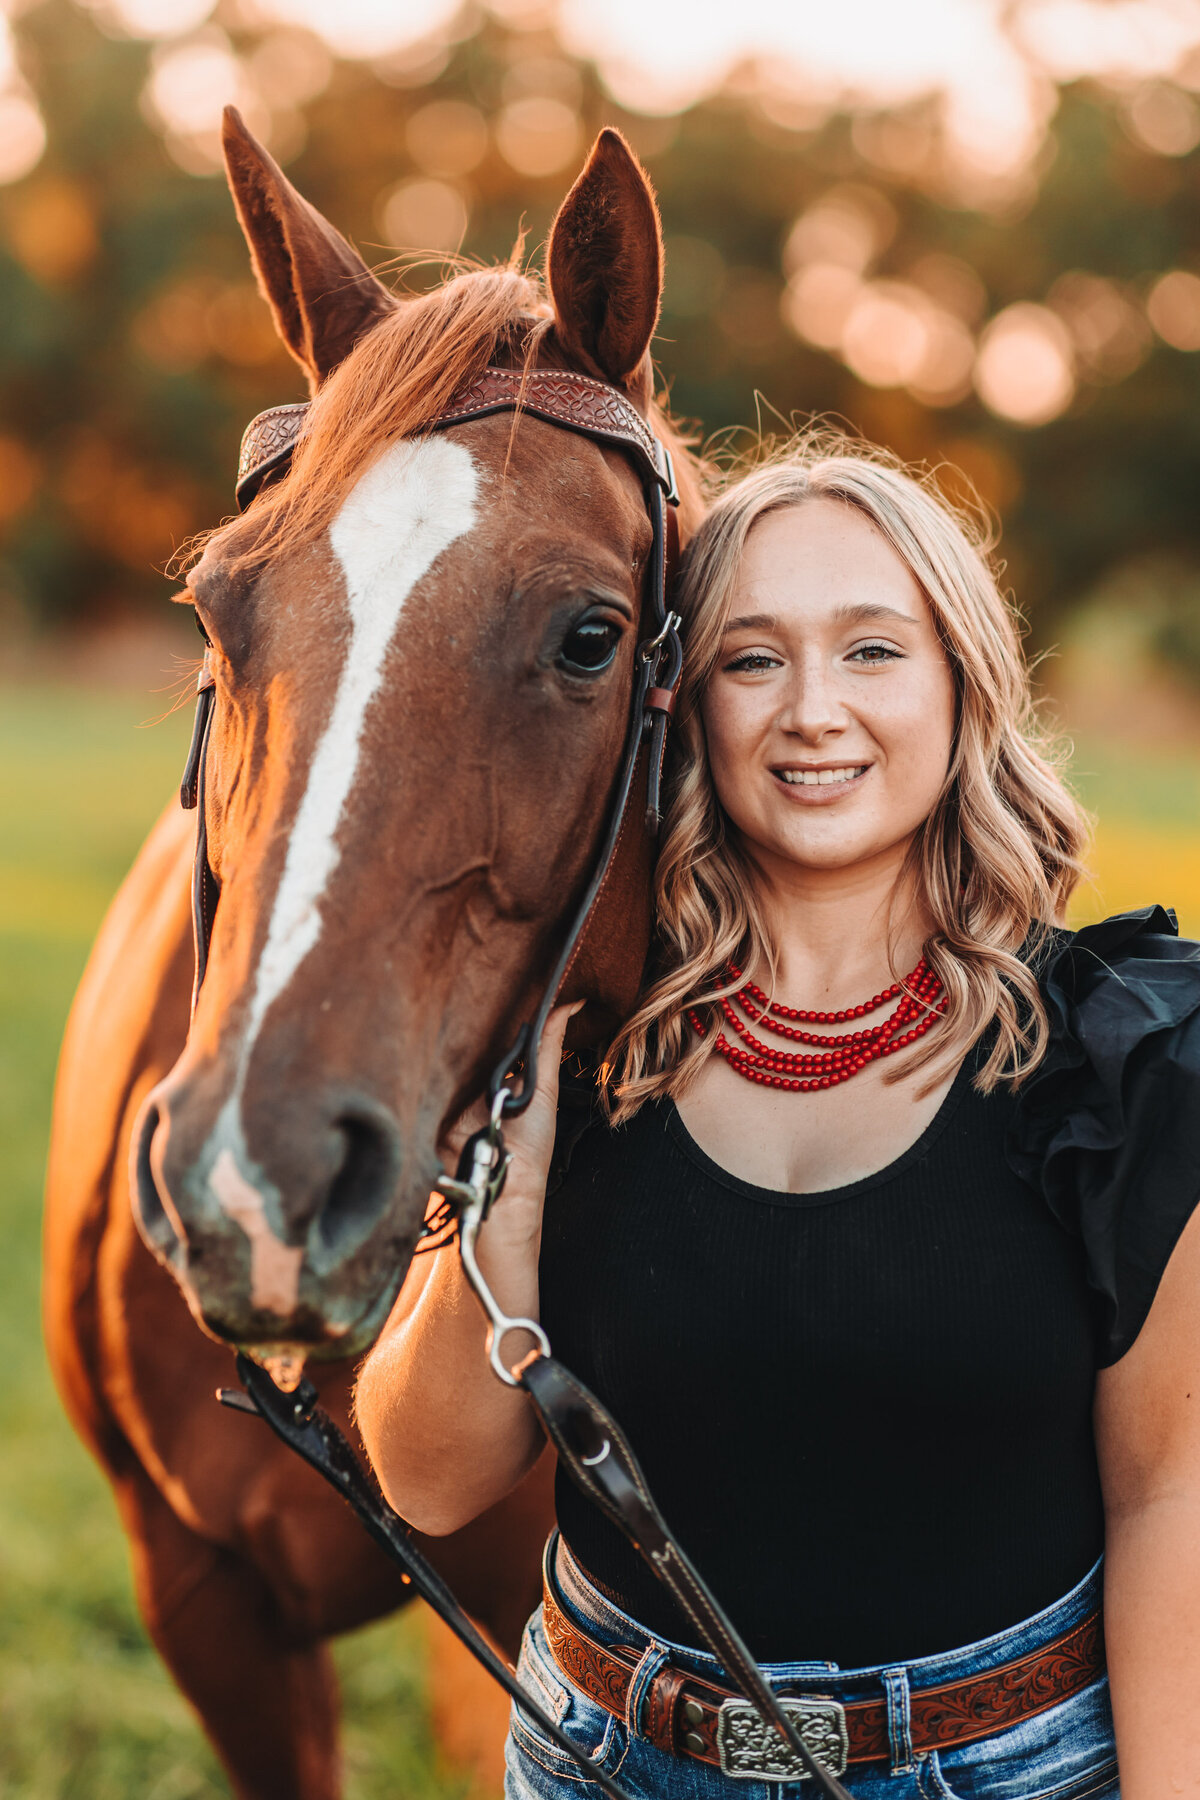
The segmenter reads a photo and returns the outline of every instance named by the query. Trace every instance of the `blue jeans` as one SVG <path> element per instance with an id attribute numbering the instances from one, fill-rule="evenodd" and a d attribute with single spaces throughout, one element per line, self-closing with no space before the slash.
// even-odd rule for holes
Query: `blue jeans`
<path id="1" fill-rule="evenodd" d="M 1070 1594 L 1020 1625 L 962 1649 L 900 1665 L 846 1671 L 825 1663 L 776 1663 L 763 1666 L 772 1685 L 843 1701 L 880 1696 L 887 1700 L 891 1760 L 851 1765 L 841 1779 L 855 1800 L 1120 1800 L 1115 1744 L 1106 1676 L 1070 1698 L 989 1738 L 959 1747 L 915 1753 L 908 1741 L 909 1692 L 953 1682 L 1029 1655 L 1079 1625 L 1101 1602 L 1100 1562 Z M 706 1763 L 659 1750 L 570 1683 L 548 1648 L 539 1608 L 526 1627 L 519 1663 L 519 1677 L 569 1735 L 637 1800 L 809 1800 L 811 1782 L 732 1778 Z M 629 1697 L 629 1713 L 637 1718 L 647 1687 L 665 1660 L 719 1684 L 726 1679 L 714 1658 L 651 1635 L 594 1589 L 555 1533 L 547 1549 L 548 1574 L 561 1609 L 600 1642 L 628 1644 L 644 1652 Z M 506 1749 L 506 1800 L 588 1800 L 602 1791 L 514 1705 Z"/>

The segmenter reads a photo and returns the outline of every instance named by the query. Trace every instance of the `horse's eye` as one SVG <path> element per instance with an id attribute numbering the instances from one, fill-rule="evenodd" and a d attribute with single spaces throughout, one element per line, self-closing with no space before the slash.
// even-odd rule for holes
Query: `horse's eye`
<path id="1" fill-rule="evenodd" d="M 598 614 L 580 619 L 569 631 L 557 660 L 563 669 L 574 674 L 596 674 L 609 666 L 613 660 L 621 637 L 620 627 L 614 620 Z"/>
<path id="2" fill-rule="evenodd" d="M 207 646 L 211 647 L 211 639 L 202 621 L 198 612 L 194 612 L 194 620 L 199 634 Z"/>

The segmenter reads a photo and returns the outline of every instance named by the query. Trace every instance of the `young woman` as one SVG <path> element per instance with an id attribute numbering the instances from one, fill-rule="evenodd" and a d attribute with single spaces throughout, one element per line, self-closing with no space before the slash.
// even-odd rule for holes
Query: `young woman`
<path id="1" fill-rule="evenodd" d="M 1200 953 L 1157 907 L 1069 935 L 1060 922 L 1080 872 L 1081 816 L 1037 742 L 1017 633 L 977 532 L 887 458 L 815 447 L 793 453 L 729 487 L 691 546 L 680 597 L 689 659 L 674 790 L 657 876 L 659 935 L 652 985 L 607 1059 L 608 1112 L 557 1134 L 554 1044 L 536 1102 L 512 1136 L 517 1159 L 480 1244 L 485 1273 L 508 1312 L 540 1316 L 557 1355 L 601 1396 L 627 1430 L 665 1515 L 830 1765 L 861 1800 L 1148 1800 L 1200 1791 L 1200 1196 Z M 614 1527 L 561 1476 L 543 1607 L 527 1630 L 521 1671 L 575 1738 L 633 1793 L 681 1800 L 801 1797 L 720 1670 Z M 420 1260 L 359 1383 L 359 1422 L 389 1498 L 421 1530 L 451 1531 L 509 1490 L 543 1448 L 528 1402 L 496 1383 L 480 1350 L 481 1317 L 452 1254 Z M 510 1800 L 580 1795 L 581 1772 L 516 1711 L 508 1748 Z"/>

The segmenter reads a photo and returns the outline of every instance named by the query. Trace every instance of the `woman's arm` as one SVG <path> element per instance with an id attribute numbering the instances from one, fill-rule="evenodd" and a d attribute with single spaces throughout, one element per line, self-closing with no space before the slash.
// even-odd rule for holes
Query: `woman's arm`
<path id="1" fill-rule="evenodd" d="M 362 1438 L 388 1501 L 413 1527 L 435 1536 L 460 1528 L 510 1491 L 535 1461 L 545 1442 L 530 1404 L 522 1390 L 506 1388 L 494 1375 L 485 1352 L 486 1320 L 464 1277 L 455 1245 L 415 1258 L 388 1322 L 359 1374 L 355 1409 Z M 573 1006 L 552 1012 L 541 1044 L 539 1087 L 527 1111 L 505 1131 L 513 1159 L 504 1191 L 480 1232 L 477 1249 L 480 1269 L 508 1315 L 538 1319 L 538 1259 L 545 1188 L 554 1138 L 562 1037 Z M 533 1344 L 513 1333 L 503 1346 L 506 1361 L 516 1362 Z"/>
<path id="2" fill-rule="evenodd" d="M 1105 1632 L 1116 1728 L 1122 1800 L 1166 1800 L 1167 1796 L 1200 1796 L 1200 1211 L 1188 1223 L 1169 1262 L 1147 1320 L 1130 1351 L 1098 1378 L 1096 1406 L 1096 1433 L 1106 1514 Z"/>

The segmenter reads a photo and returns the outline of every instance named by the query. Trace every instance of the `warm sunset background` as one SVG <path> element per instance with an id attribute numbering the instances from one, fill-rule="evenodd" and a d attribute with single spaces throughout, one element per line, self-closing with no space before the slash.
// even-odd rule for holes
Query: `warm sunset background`
<path id="1" fill-rule="evenodd" d="M 382 268 L 413 289 L 436 279 L 446 253 L 505 257 L 522 223 L 531 256 L 599 124 L 625 129 L 654 177 L 666 221 L 668 273 L 658 358 L 675 407 L 724 455 L 822 413 L 973 485 L 996 517 L 1009 580 L 1026 617 L 1047 703 L 1074 741 L 1074 780 L 1099 822 L 1079 920 L 1154 898 L 1178 905 L 1185 931 L 1200 927 L 1200 0 L 491 0 L 0 0 L 0 1401 L 0 1794 L 32 1800 L 214 1800 L 228 1789 L 140 1631 L 109 1493 L 63 1423 L 40 1356 L 36 1312 L 38 1205 L 54 1058 L 69 998 L 103 907 L 179 773 L 188 721 L 164 714 L 195 641 L 161 571 L 182 541 L 229 511 L 241 427 L 261 407 L 302 395 L 255 290 L 216 159 L 218 112 L 232 98 L 307 194 Z M 463 1792 L 463 1778 L 436 1767 L 428 1736 L 423 1634 L 412 1619 L 375 1628 L 344 1645 L 349 1800 L 424 1800 Z"/>

